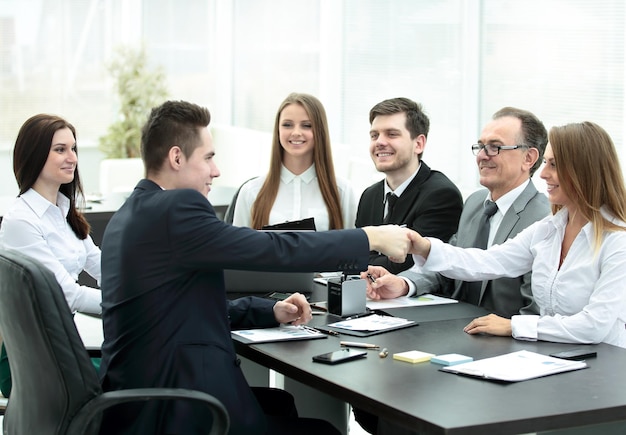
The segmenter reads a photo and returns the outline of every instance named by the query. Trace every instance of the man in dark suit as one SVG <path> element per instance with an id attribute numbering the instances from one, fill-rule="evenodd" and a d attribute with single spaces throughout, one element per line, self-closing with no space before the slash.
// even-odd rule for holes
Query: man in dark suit
<path id="1" fill-rule="evenodd" d="M 456 232 L 463 204 L 460 191 L 443 173 L 431 169 L 422 159 L 429 129 L 429 119 L 423 111 L 421 105 L 407 98 L 395 98 L 380 102 L 371 109 L 369 117 L 371 126 L 370 133 L 370 154 L 376 168 L 380 172 L 385 173 L 385 179 L 370 186 L 362 194 L 358 206 L 355 227 L 361 227 L 386 223 L 403 224 L 421 234 L 439 238 L 446 241 Z M 394 263 L 381 252 L 371 251 L 369 264 L 383 266 L 392 273 L 398 273 L 410 268 L 413 264 L 412 257 L 408 257 L 404 263 Z"/>
<path id="2" fill-rule="evenodd" d="M 281 323 L 301 324 L 311 320 L 311 308 L 302 295 L 296 294 L 281 302 L 249 297 L 230 302 L 225 299 L 223 268 L 285 271 L 366 270 L 369 250 L 377 249 L 403 260 L 410 246 L 409 230 L 391 226 L 313 233 L 269 233 L 228 225 L 219 219 L 207 198 L 213 179 L 220 174 L 213 157 L 215 153 L 208 127 L 210 116 L 208 110 L 190 103 L 169 101 L 153 110 L 142 132 L 142 154 L 147 174 L 108 224 L 102 242 L 102 280 L 104 340 L 102 351 L 101 380 L 105 391 L 146 387 L 179 387 L 204 391 L 217 397 L 229 411 L 231 425 L 230 434 L 338 433 L 331 425 L 317 420 L 270 416 L 267 411 L 273 403 L 260 403 L 244 379 L 230 336 L 231 327 L 275 326 Z M 101 433 L 191 434 L 205 433 L 211 422 L 211 416 L 186 401 L 119 405 L 105 414 Z"/>
<path id="3" fill-rule="evenodd" d="M 531 178 L 541 164 L 548 139 L 544 125 L 534 114 L 517 108 L 505 107 L 496 112 L 489 123 L 483 128 L 478 144 L 473 146 L 480 177 L 480 183 L 487 189 L 480 189 L 468 197 L 463 208 L 457 232 L 448 243 L 463 247 L 476 247 L 476 239 L 484 212 L 486 201 L 494 201 L 498 209 L 489 220 L 487 246 L 502 243 L 535 222 L 544 218 L 550 214 L 550 206 L 546 196 L 535 188 Z M 411 269 L 395 275 L 380 267 L 369 267 L 367 272 L 375 278 L 375 284 L 368 280 L 368 296 L 373 299 L 387 299 L 407 295 L 434 293 L 472 303 L 507 318 L 517 314 L 539 314 L 532 296 L 530 273 L 516 278 L 505 278 L 473 284 L 447 278 L 440 274 Z M 370 433 L 384 435 L 402 435 L 411 433 L 387 421 L 379 421 L 377 417 L 359 409 L 355 409 L 355 418 Z"/>

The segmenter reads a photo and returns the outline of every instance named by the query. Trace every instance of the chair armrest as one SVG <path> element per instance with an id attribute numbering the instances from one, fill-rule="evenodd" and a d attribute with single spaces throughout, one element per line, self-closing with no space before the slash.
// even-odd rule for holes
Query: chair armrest
<path id="1" fill-rule="evenodd" d="M 68 428 L 67 435 L 82 435 L 90 423 L 106 409 L 115 405 L 128 402 L 156 400 L 194 400 L 205 404 L 212 414 L 213 422 L 209 435 L 221 435 L 227 433 L 230 425 L 228 412 L 220 401 L 212 395 L 200 391 L 178 388 L 140 388 L 106 392 L 94 398 L 84 405 L 71 422 Z"/>

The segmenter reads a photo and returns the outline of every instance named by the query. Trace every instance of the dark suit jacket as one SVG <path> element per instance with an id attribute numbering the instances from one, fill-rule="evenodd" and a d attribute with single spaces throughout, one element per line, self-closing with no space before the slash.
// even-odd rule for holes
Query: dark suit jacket
<path id="1" fill-rule="evenodd" d="M 538 314 L 538 309 L 532 297 L 531 278 L 530 273 L 516 278 L 502 278 L 495 280 L 482 282 L 481 293 L 478 305 L 501 316 L 509 318 L 513 315 L 520 314 Z M 494 237 L 493 244 L 501 244 L 535 222 L 542 219 L 550 214 L 550 206 L 546 196 L 542 193 L 538 192 L 531 181 L 509 208 L 500 225 Z M 466 201 L 461 217 L 457 234 L 450 239 L 450 244 L 462 247 L 472 247 L 477 231 L 479 219 L 483 211 L 483 205 L 488 193 L 485 188 L 470 195 Z M 435 293 L 461 300 L 464 300 L 462 289 L 463 281 L 449 279 L 438 273 L 431 272 L 417 273 L 407 271 L 400 274 L 413 281 L 416 285 L 418 294 L 425 293 Z"/>
<path id="2" fill-rule="evenodd" d="M 244 298 L 227 303 L 224 285 L 223 268 L 283 271 L 320 271 L 349 270 L 353 272 L 366 270 L 369 246 L 366 234 L 359 229 L 316 233 L 266 233 L 246 228 L 234 227 L 219 220 L 208 200 L 195 190 L 163 190 L 152 181 L 142 180 L 125 203 L 112 218 L 106 229 L 101 247 L 104 342 L 102 349 L 101 381 L 105 391 L 142 387 L 180 387 L 205 391 L 219 398 L 230 413 L 231 425 L 230 434 L 259 434 L 265 431 L 265 418 L 242 374 L 230 335 L 231 327 L 276 326 L 272 308 L 273 302 L 258 298 Z M 210 416 L 185 402 L 121 405 L 105 415 L 101 433 L 182 434 L 205 433 L 211 422 Z"/>
<path id="3" fill-rule="evenodd" d="M 418 173 L 398 199 L 390 219 L 390 223 L 397 224 L 404 224 L 418 232 L 423 236 L 431 236 L 446 241 L 456 232 L 463 205 L 462 195 L 458 189 L 443 173 L 429 168 L 423 161 Z M 366 189 L 361 196 L 358 207 L 355 226 L 359 228 L 372 225 L 379 225 L 383 224 L 384 206 L 384 179 Z M 377 252 L 371 251 L 369 264 L 383 266 L 391 272 L 396 274 L 410 268 L 413 264 L 412 256 L 408 256 L 404 263 L 393 263 L 385 256 Z"/>

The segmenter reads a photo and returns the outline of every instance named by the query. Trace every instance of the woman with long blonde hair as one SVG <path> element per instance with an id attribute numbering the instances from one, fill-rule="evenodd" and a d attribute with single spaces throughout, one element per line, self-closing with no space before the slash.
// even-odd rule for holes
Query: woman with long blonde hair
<path id="1" fill-rule="evenodd" d="M 589 344 L 602 342 L 626 348 L 626 266 L 626 189 L 617 153 L 611 138 L 604 129 L 590 121 L 551 128 L 549 142 L 544 155 L 544 167 L 540 175 L 547 184 L 547 192 L 554 214 L 529 227 L 514 238 L 485 250 L 456 248 L 435 239 L 415 237 L 413 248 L 415 263 L 426 269 L 439 272 L 451 278 L 471 281 L 516 276 L 531 271 L 533 296 L 540 310 L 539 315 L 519 315 L 506 319 L 492 314 L 472 320 L 464 329 L 469 334 L 487 333 L 495 335 L 512 336 L 517 339 Z"/>

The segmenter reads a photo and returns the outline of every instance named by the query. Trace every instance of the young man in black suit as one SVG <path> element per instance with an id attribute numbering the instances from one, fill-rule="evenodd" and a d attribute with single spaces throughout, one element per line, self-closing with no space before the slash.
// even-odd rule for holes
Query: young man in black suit
<path id="1" fill-rule="evenodd" d="M 356 219 L 356 228 L 386 223 L 403 224 L 421 234 L 439 238 L 446 241 L 456 232 L 463 204 L 461 193 L 455 185 L 441 172 L 431 169 L 422 159 L 429 129 L 429 119 L 423 111 L 421 105 L 407 98 L 394 98 L 377 103 L 370 111 L 370 154 L 376 168 L 380 172 L 385 173 L 385 179 L 370 186 L 362 194 L 359 202 Z M 398 273 L 408 269 L 414 264 L 410 256 L 402 263 L 393 263 L 386 255 L 373 250 L 370 254 L 369 264 L 383 266 L 392 273 Z"/>
<path id="2" fill-rule="evenodd" d="M 219 219 L 207 198 L 214 178 L 220 175 L 214 159 L 215 152 L 208 127 L 210 116 L 207 109 L 190 103 L 169 101 L 153 110 L 142 132 L 142 154 L 147 178 L 140 181 L 131 195 L 110 221 L 105 231 L 101 248 L 104 341 L 100 374 L 104 391 L 146 387 L 176 387 L 200 390 L 216 396 L 228 410 L 231 423 L 230 434 L 305 434 L 338 433 L 330 424 L 317 420 L 271 415 L 276 401 L 273 392 L 264 391 L 265 400 L 259 400 L 244 380 L 230 335 L 231 327 L 275 326 L 281 323 L 301 324 L 311 320 L 311 308 L 303 295 L 295 294 L 281 302 L 249 297 L 230 302 L 225 297 L 223 268 L 286 271 L 361 271 L 367 268 L 368 252 L 375 248 L 403 261 L 410 246 L 410 230 L 392 226 L 311 233 L 271 233 L 230 226 Z M 210 416 L 187 401 L 118 405 L 104 415 L 101 433 L 193 434 L 206 432 L 211 423 Z M 280 397 L 288 404 L 289 398 Z"/>

